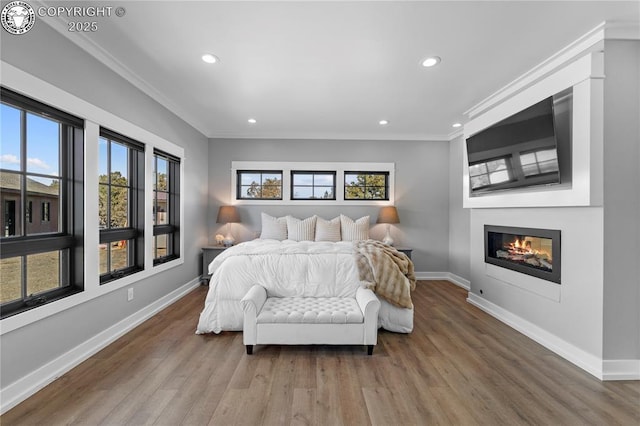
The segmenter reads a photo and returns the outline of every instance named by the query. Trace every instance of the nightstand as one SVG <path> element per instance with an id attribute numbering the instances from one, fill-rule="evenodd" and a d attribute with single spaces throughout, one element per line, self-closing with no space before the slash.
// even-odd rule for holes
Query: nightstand
<path id="1" fill-rule="evenodd" d="M 413 248 L 403 247 L 393 247 L 397 250 L 405 254 L 411 260 Z"/>
<path id="2" fill-rule="evenodd" d="M 211 276 L 208 272 L 208 266 L 215 258 L 217 256 L 224 251 L 228 247 L 222 246 L 207 246 L 202 248 L 203 256 L 202 266 L 201 273 L 201 280 L 207 285 Z"/>

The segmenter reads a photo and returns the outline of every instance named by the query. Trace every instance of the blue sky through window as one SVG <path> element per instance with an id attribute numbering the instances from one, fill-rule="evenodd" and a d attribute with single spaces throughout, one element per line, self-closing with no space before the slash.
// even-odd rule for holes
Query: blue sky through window
<path id="1" fill-rule="evenodd" d="M 59 123 L 34 114 L 27 114 L 27 172 L 59 176 L 59 153 L 60 145 L 59 141 L 60 127 Z"/>
<path id="2" fill-rule="evenodd" d="M 0 112 L 1 116 L 1 131 L 0 158 L 0 166 L 2 169 L 15 170 L 19 170 L 21 157 L 20 148 L 20 111 L 7 105 L 2 104 Z"/>
<path id="3" fill-rule="evenodd" d="M 26 172 L 31 173 L 54 176 L 59 176 L 60 165 L 59 154 L 60 145 L 59 140 L 60 126 L 58 122 L 36 114 L 27 113 Z M 22 155 L 21 150 L 21 125 L 20 110 L 11 106 L 2 104 L 0 111 L 1 132 L 0 151 L 0 168 L 7 170 L 21 170 Z M 32 176 L 31 179 L 37 180 L 44 184 L 52 184 L 52 179 Z"/>
<path id="4" fill-rule="evenodd" d="M 111 148 L 111 173 L 118 172 L 124 177 L 128 177 L 128 148 L 125 146 L 114 141 L 112 141 Z M 107 152 L 107 139 L 100 137 L 99 140 L 99 175 L 107 175 L 107 161 L 108 157 Z"/>

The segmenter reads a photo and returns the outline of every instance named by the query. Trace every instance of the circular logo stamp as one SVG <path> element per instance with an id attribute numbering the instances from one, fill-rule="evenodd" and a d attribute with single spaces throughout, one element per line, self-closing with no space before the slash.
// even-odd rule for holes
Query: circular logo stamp
<path id="1" fill-rule="evenodd" d="M 2 27 L 9 33 L 17 35 L 23 34 L 29 31 L 35 23 L 35 12 L 29 4 L 23 1 L 12 1 L 5 5 L 2 10 L 0 18 Z"/>

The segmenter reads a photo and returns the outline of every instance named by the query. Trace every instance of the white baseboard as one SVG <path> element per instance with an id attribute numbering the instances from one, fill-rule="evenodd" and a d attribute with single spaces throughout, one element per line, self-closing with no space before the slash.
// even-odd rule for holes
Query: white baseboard
<path id="1" fill-rule="evenodd" d="M 467 301 L 552 351 L 599 379 L 603 381 L 628 380 L 640 380 L 640 360 L 636 359 L 624 360 L 604 360 L 585 351 L 551 333 L 487 300 L 473 293 L 469 293 Z"/>
<path id="2" fill-rule="evenodd" d="M 602 380 L 640 380 L 640 359 L 633 359 L 629 360 L 603 360 L 603 375 Z"/>
<path id="3" fill-rule="evenodd" d="M 446 280 L 451 282 L 467 290 L 470 290 L 470 281 L 449 272 L 415 272 L 416 279 L 421 280 Z"/>
<path id="4" fill-rule="evenodd" d="M 469 293 L 467 301 L 477 307 L 535 341 L 601 380 L 603 380 L 602 359 L 585 351 L 528 321 L 483 298 L 473 293 Z"/>
<path id="5" fill-rule="evenodd" d="M 172 304 L 199 286 L 201 281 L 198 277 L 152 303 L 81 344 L 24 377 L 0 390 L 0 414 L 3 414 L 81 363 L 163 309 Z"/>

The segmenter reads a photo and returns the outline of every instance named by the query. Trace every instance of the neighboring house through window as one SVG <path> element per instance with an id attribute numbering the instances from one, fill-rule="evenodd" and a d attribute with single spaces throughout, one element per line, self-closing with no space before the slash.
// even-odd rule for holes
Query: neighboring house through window
<path id="1" fill-rule="evenodd" d="M 50 212 L 51 203 L 46 201 L 42 203 L 42 222 L 50 222 L 51 217 Z"/>

